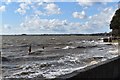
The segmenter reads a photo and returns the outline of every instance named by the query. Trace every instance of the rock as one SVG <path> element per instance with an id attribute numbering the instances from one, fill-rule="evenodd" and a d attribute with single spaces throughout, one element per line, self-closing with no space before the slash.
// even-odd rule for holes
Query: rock
<path id="1" fill-rule="evenodd" d="M 38 55 L 42 53 L 43 51 L 44 50 L 40 50 L 38 51 L 30 52 L 29 55 Z"/>
<path id="2" fill-rule="evenodd" d="M 5 57 L 2 57 L 2 61 L 9 61 L 9 59 Z"/>
<path id="3" fill-rule="evenodd" d="M 43 64 L 39 66 L 42 67 L 40 68 L 51 66 L 51 64 Z"/>
<path id="4" fill-rule="evenodd" d="M 78 46 L 75 48 L 87 48 L 83 46 L 82 46 Z"/>
<path id="5" fill-rule="evenodd" d="M 105 50 L 103 48 L 99 48 L 99 50 Z"/>

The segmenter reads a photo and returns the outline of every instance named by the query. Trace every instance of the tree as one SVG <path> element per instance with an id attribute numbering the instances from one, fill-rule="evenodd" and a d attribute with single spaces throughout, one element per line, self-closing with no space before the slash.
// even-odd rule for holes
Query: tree
<path id="1" fill-rule="evenodd" d="M 118 9 L 115 13 L 115 14 L 112 19 L 110 25 L 110 29 L 119 29 L 120 27 L 120 9 Z"/>
<path id="2" fill-rule="evenodd" d="M 110 25 L 110 29 L 112 29 L 113 33 L 113 34 L 118 35 L 120 35 L 120 7 L 115 13 L 111 21 Z M 116 33 L 114 33 L 115 31 Z M 118 32 L 116 32 L 116 31 L 117 31 Z"/>

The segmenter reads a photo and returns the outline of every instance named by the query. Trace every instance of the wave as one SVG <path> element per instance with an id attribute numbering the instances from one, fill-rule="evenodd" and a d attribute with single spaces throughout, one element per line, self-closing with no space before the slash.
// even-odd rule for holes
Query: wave
<path id="1" fill-rule="evenodd" d="M 74 42 L 70 42 L 68 43 L 72 43 L 68 45 L 67 43 L 64 45 L 63 45 L 60 43 L 56 45 L 60 45 L 62 46 L 56 46 L 58 47 L 53 46 L 48 50 L 36 50 L 30 55 L 11 57 L 13 58 L 9 57 L 10 60 L 9 61 L 13 63 L 20 62 L 25 62 L 25 64 L 23 64 L 19 65 L 18 69 L 14 71 L 15 70 L 11 71 L 14 73 L 12 74 L 8 74 L 10 75 L 4 78 L 34 78 L 38 77 L 46 79 L 49 79 L 59 77 L 59 76 L 68 74 L 74 72 L 74 71 L 82 69 L 88 66 L 90 66 L 98 63 L 102 61 L 104 61 L 110 58 L 117 56 L 118 55 L 115 55 L 118 50 L 113 50 L 109 49 L 112 47 L 108 47 L 111 45 L 106 45 L 106 43 L 97 42 L 93 41 L 76 41 Z M 8 69 L 9 66 L 2 66 Z M 7 61 L 7 58 L 4 58 L 4 61 Z M 28 45 L 25 45 L 22 47 L 26 46 Z M 15 67 L 13 66 L 13 68 L 17 68 Z M 78 49 L 81 48 L 83 49 Z M 85 49 L 87 50 L 84 50 Z"/>
<path id="2" fill-rule="evenodd" d="M 74 49 L 76 47 L 71 46 L 67 46 L 65 47 L 61 49 Z"/>
<path id="3" fill-rule="evenodd" d="M 38 70 L 34 71 L 36 70 L 29 70 L 31 69 L 27 70 L 21 70 L 8 77 L 5 78 L 35 78 L 39 76 L 41 76 L 41 78 L 50 79 L 55 78 L 59 76 L 71 73 L 74 71 L 82 69 L 86 67 L 87 66 L 84 66 L 80 67 L 82 66 L 75 68 L 71 68 L 57 69 L 51 69 L 44 71 Z"/>
<path id="4" fill-rule="evenodd" d="M 93 41 L 83 41 L 85 40 L 81 41 L 70 42 L 68 43 L 72 43 L 73 46 L 66 46 L 63 48 L 61 49 L 69 49 L 82 48 L 88 48 L 97 47 L 97 42 Z"/>

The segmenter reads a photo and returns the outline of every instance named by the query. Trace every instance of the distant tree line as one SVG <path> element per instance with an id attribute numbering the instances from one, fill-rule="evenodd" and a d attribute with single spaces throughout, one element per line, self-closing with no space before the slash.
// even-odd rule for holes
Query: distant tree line
<path id="1" fill-rule="evenodd" d="M 111 34 L 111 32 L 107 33 L 107 32 L 103 33 L 99 33 L 87 34 L 24 34 L 12 35 L 15 36 L 110 36 Z M 11 35 L 4 35 L 7 36 L 13 36 Z"/>
<path id="2" fill-rule="evenodd" d="M 103 33 L 99 33 L 87 34 L 41 34 L 33 35 L 35 34 L 29 35 L 25 34 L 28 36 L 110 36 L 111 34 L 111 32 L 107 33 L 107 32 Z M 21 35 L 24 36 L 26 35 Z"/>

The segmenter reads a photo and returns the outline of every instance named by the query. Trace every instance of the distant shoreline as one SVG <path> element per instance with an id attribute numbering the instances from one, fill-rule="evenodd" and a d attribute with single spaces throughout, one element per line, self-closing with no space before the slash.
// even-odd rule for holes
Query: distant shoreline
<path id="1" fill-rule="evenodd" d="M 9 35 L 0 35 L 1 36 L 111 36 L 110 33 L 96 33 L 94 34 L 21 34 Z"/>

